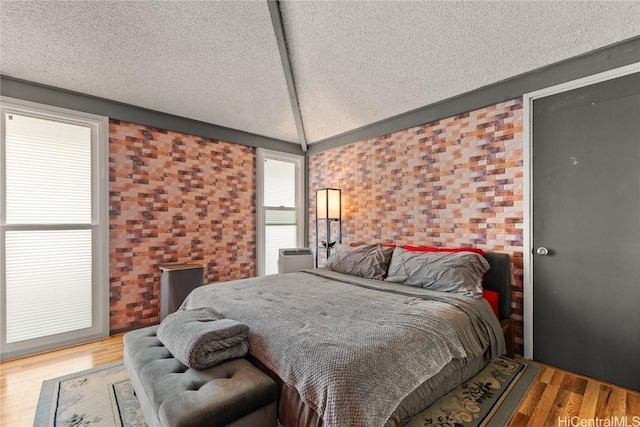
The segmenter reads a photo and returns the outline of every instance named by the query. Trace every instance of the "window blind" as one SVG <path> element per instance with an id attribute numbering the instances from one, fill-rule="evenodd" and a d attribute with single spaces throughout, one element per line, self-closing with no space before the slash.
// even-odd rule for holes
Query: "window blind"
<path id="1" fill-rule="evenodd" d="M 264 207 L 286 207 L 295 208 L 295 192 L 296 176 L 295 163 L 268 158 L 265 159 L 264 176 Z"/>
<path id="2" fill-rule="evenodd" d="M 91 224 L 91 129 L 87 127 L 7 113 L 6 122 L 6 224 Z"/>
<path id="3" fill-rule="evenodd" d="M 5 236 L 6 260 L 6 339 L 7 343 L 42 337 L 89 327 L 92 325 L 91 284 L 92 280 L 91 255 L 92 238 L 90 230 L 40 230 L 36 231 L 8 231 Z"/>
<path id="4" fill-rule="evenodd" d="M 12 343 L 91 327 L 92 323 L 92 155 L 91 127 L 23 115 L 6 113 L 5 118 L 5 227 L 4 234 L 6 317 L 6 343 Z"/>
<path id="5" fill-rule="evenodd" d="M 279 249 L 296 247 L 297 241 L 296 184 L 296 163 L 266 158 L 264 172 L 264 204 L 265 226 L 265 274 L 274 274 L 278 272 L 277 262 Z"/>

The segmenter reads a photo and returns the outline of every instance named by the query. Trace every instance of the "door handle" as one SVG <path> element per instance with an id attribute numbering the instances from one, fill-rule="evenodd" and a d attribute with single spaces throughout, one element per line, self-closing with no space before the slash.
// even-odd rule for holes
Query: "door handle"
<path id="1" fill-rule="evenodd" d="M 549 254 L 549 250 L 547 248 L 543 247 L 539 247 L 536 249 L 536 253 L 541 256 L 545 256 Z"/>

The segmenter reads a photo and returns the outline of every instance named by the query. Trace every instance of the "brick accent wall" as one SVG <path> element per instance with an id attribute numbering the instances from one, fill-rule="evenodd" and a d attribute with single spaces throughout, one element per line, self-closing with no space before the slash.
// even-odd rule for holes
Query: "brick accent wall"
<path id="1" fill-rule="evenodd" d="M 110 120 L 109 169 L 110 213 L 110 302 L 111 330 L 115 331 L 159 322 L 159 310 L 160 264 L 193 261 L 205 265 L 205 283 L 251 277 L 256 275 L 255 250 L 255 148 L 183 134 L 115 120 Z"/>
<path id="2" fill-rule="evenodd" d="M 490 251 L 509 253 L 512 258 L 514 276 L 512 298 L 517 337 L 517 351 L 522 354 L 523 333 L 522 327 L 523 243 L 523 156 L 522 99 L 516 99 L 481 109 L 376 138 L 319 153 L 309 158 L 309 212 L 311 245 L 315 244 L 315 189 L 327 187 L 340 188 L 342 192 L 343 214 L 343 243 L 372 242 L 442 246 L 474 246 Z"/>

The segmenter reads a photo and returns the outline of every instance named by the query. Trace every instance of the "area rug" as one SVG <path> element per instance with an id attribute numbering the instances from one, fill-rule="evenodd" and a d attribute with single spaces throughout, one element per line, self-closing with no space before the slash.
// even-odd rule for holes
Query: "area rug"
<path id="1" fill-rule="evenodd" d="M 145 427 L 146 423 L 122 361 L 112 364 L 45 381 L 42 387 L 34 421 L 34 427 Z M 539 367 L 536 363 L 505 358 L 501 358 L 492 362 L 474 377 L 438 400 L 429 408 L 409 420 L 404 427 L 455 427 L 506 426 L 538 372 Z"/>
<path id="2" fill-rule="evenodd" d="M 147 426 L 130 382 L 127 371 L 121 361 L 111 364 L 83 371 L 43 382 L 34 422 L 34 427 L 136 427 Z"/>
<path id="3" fill-rule="evenodd" d="M 539 365 L 534 362 L 517 360 L 504 357 L 490 362 L 481 372 L 436 401 L 428 408 L 409 420 L 403 427 L 480 427 L 507 426 L 536 376 L 539 370 Z"/>

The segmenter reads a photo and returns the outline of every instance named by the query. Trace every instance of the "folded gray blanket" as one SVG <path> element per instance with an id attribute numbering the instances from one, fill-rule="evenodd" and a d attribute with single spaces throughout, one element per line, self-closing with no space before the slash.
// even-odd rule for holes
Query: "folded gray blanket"
<path id="1" fill-rule="evenodd" d="M 248 350 L 248 344 L 246 340 L 250 329 L 246 324 L 230 319 L 226 319 L 214 310 L 207 307 L 190 310 L 180 310 L 167 316 L 161 323 L 157 331 L 158 338 L 177 360 L 189 367 L 195 369 L 204 369 L 229 359 L 245 356 Z"/>

